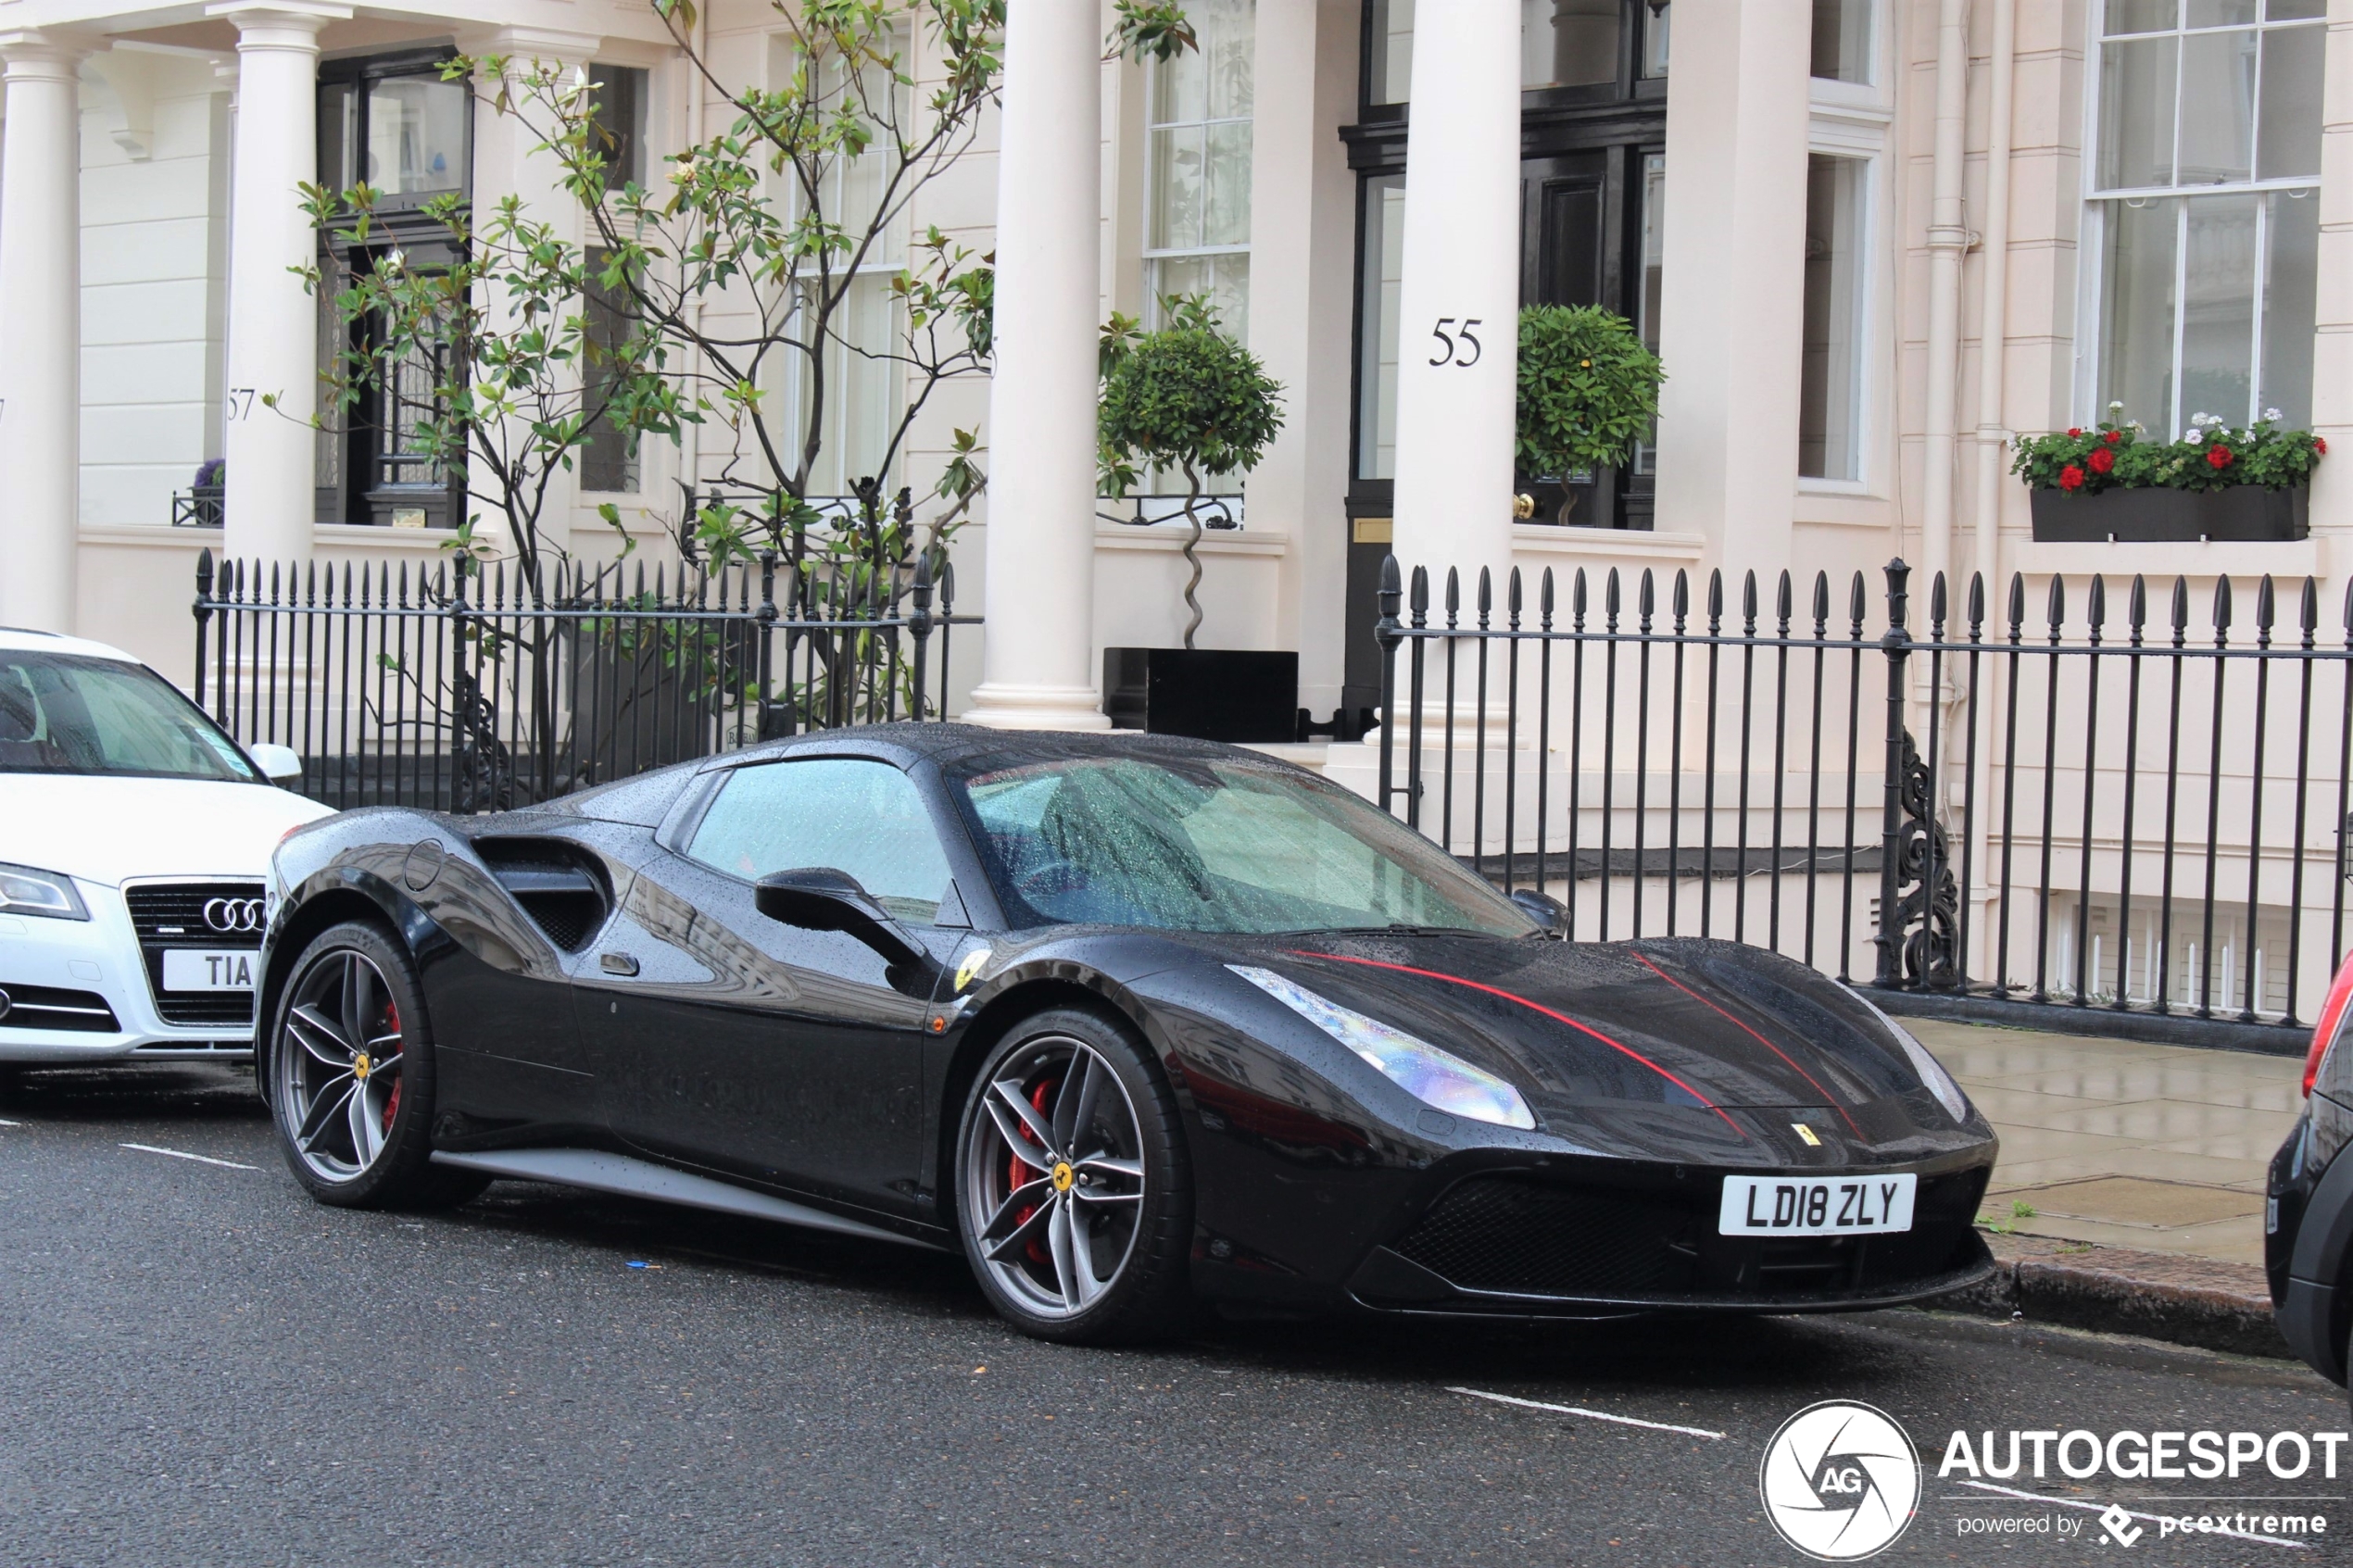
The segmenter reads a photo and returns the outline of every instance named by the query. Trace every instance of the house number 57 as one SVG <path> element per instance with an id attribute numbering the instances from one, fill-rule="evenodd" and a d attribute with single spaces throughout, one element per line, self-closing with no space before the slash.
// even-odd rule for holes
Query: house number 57
<path id="1" fill-rule="evenodd" d="M 1440 345 L 1439 352 L 1427 362 L 1432 366 L 1453 365 L 1461 369 L 1476 365 L 1481 354 L 1481 344 L 1473 330 L 1481 324 L 1482 318 L 1463 319 L 1457 326 L 1455 318 L 1440 318 L 1433 329 L 1433 336 Z"/>

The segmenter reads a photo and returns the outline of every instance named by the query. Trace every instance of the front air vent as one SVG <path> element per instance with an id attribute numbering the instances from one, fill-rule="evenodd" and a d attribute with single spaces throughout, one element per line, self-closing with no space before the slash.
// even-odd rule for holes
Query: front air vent
<path id="1" fill-rule="evenodd" d="M 116 1033 L 120 1026 L 112 1010 L 102 995 L 85 991 L 6 983 L 0 985 L 0 1027 L 87 1033 Z"/>
<path id="2" fill-rule="evenodd" d="M 474 841 L 472 847 L 502 885 L 554 945 L 568 952 L 580 952 L 603 925 L 612 905 L 608 887 L 593 859 L 572 846 L 555 840 L 504 838 Z"/>

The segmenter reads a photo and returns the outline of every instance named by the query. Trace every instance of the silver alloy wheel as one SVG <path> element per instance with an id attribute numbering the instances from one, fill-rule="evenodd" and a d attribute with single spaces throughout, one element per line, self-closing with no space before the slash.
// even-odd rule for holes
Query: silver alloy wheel
<path id="1" fill-rule="evenodd" d="M 274 1055 L 277 1103 L 298 1156 L 314 1174 L 329 1182 L 348 1182 L 368 1171 L 383 1153 L 399 1102 L 403 1031 L 396 1003 L 381 970 L 364 954 L 348 948 L 324 956 L 305 972 L 291 1000 Z"/>
<path id="2" fill-rule="evenodd" d="M 1134 1106 L 1115 1070 L 1092 1047 L 1070 1035 L 1041 1035 L 1001 1062 L 982 1096 L 987 1121 L 971 1130 L 961 1187 L 965 1223 L 990 1275 L 1025 1309 L 1044 1317 L 1067 1318 L 1085 1311 L 1116 1283 L 1133 1250 L 1145 1197 L 1140 1133 Z"/>

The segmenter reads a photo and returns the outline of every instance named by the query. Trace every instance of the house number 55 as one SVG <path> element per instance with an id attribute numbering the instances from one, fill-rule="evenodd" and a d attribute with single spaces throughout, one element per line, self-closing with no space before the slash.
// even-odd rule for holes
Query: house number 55
<path id="1" fill-rule="evenodd" d="M 1459 368 L 1467 368 L 1476 364 L 1481 355 L 1481 344 L 1473 330 L 1481 324 L 1482 318 L 1463 319 L 1457 326 L 1453 318 L 1440 318 L 1433 329 L 1433 336 L 1440 344 L 1440 351 L 1427 362 L 1432 366 L 1453 365 Z M 1451 334 L 1447 329 L 1454 327 Z"/>

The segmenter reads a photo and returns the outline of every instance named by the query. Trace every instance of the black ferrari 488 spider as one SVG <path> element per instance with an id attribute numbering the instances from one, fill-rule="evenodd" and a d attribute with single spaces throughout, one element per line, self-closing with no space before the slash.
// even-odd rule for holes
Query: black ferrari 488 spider
<path id="1" fill-rule="evenodd" d="M 294 1173 L 321 1201 L 349 1206 L 459 1201 L 499 1176 L 551 1181 L 963 1252 L 997 1309 L 1033 1335 L 1089 1342 L 1150 1335 L 1201 1299 L 1233 1313 L 1385 1312 L 1583 1318 L 1651 1311 L 1785 1312 L 1879 1307 L 1967 1286 L 1991 1267 L 1972 1222 L 1996 1151 L 1989 1128 L 1927 1051 L 1860 996 L 1783 957 L 1717 941 L 1566 944 L 1550 899 L 1504 896 L 1426 839 L 1317 776 L 1242 749 L 1140 735 L 1016 734 L 928 723 L 821 734 L 666 769 L 507 815 L 452 817 L 392 808 L 348 812 L 298 831 L 277 851 L 259 1008 L 260 1077 Z"/>

